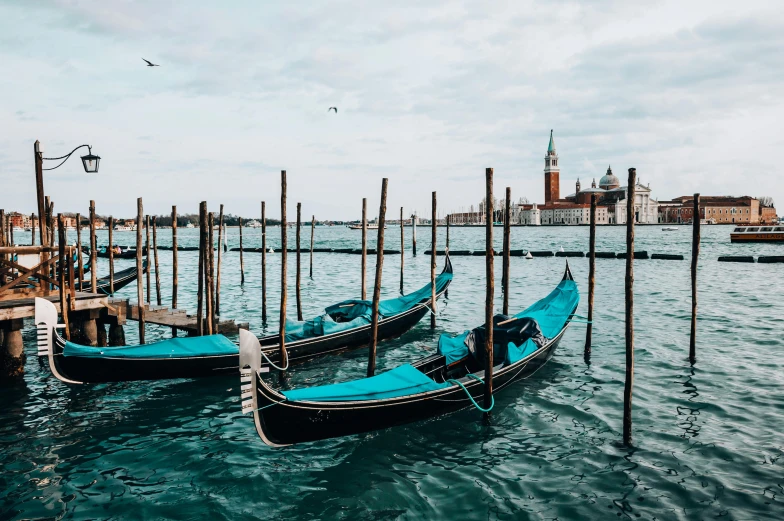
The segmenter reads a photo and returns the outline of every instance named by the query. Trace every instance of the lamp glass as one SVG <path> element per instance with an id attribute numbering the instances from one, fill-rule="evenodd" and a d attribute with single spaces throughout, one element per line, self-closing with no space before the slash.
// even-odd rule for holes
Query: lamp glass
<path id="1" fill-rule="evenodd" d="M 90 173 L 97 173 L 99 167 L 100 157 L 92 154 L 87 154 L 89 155 L 82 156 L 81 159 L 82 160 L 85 172 Z"/>

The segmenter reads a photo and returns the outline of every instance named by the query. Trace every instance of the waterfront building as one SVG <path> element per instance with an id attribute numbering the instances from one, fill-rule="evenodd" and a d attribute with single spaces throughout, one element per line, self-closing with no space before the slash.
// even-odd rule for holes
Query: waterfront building
<path id="1" fill-rule="evenodd" d="M 700 218 L 716 224 L 766 224 L 775 223 L 777 219 L 775 207 L 771 206 L 763 206 L 758 199 L 748 196 L 700 196 Z M 691 222 L 693 217 L 693 196 L 680 196 L 662 204 L 658 213 L 660 223 L 678 223 Z"/>

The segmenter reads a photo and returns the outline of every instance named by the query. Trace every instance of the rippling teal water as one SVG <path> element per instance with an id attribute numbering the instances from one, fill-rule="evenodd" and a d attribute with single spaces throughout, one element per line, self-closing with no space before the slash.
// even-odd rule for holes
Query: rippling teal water
<path id="1" fill-rule="evenodd" d="M 28 357 L 25 379 L 0 386 L 0 519 L 420 519 L 763 519 L 782 518 L 784 391 L 782 265 L 717 263 L 723 254 L 784 254 L 784 245 L 731 246 L 728 226 L 704 227 L 699 285 L 698 364 L 687 363 L 690 303 L 689 261 L 635 261 L 636 357 L 634 397 L 634 448 L 623 448 L 620 441 L 624 368 L 623 304 L 624 260 L 598 260 L 594 348 L 590 366 L 583 361 L 584 327 L 571 326 L 552 361 L 530 379 L 498 394 L 492 425 L 485 427 L 474 409 L 380 432 L 280 449 L 269 449 L 258 439 L 250 418 L 240 414 L 238 377 L 67 387 L 36 360 L 32 328 L 25 335 Z M 381 371 L 430 353 L 440 332 L 458 333 L 483 321 L 484 259 L 454 257 L 455 281 L 441 306 L 435 333 L 424 320 L 411 332 L 380 347 L 378 364 Z M 314 254 L 314 279 L 303 278 L 304 315 L 316 315 L 325 305 L 359 294 L 359 255 Z M 239 286 L 239 253 L 230 252 L 223 257 L 222 314 L 249 322 L 260 333 L 260 254 L 245 254 L 246 284 Z M 563 258 L 512 259 L 510 305 L 516 311 L 545 295 L 561 279 Z M 359 351 L 306 364 L 291 371 L 292 386 L 319 384 L 363 376 L 367 353 Z M 513 228 L 513 248 L 587 250 L 587 228 Z M 659 227 L 637 227 L 637 250 L 690 255 L 690 229 L 662 233 Z M 413 290 L 429 278 L 429 229 L 419 228 L 419 257 L 406 253 L 406 289 Z M 180 257 L 180 306 L 195 310 L 196 254 L 181 252 Z M 316 229 L 316 246 L 358 247 L 360 233 L 342 228 Z M 451 249 L 482 249 L 483 229 L 452 229 Z M 626 247 L 623 228 L 599 228 L 598 251 L 621 251 Z M 387 256 L 384 265 L 385 295 L 394 296 L 398 286 L 400 256 Z M 277 315 L 280 255 L 270 255 L 268 304 Z M 577 313 L 586 314 L 587 259 L 569 260 L 584 297 Z M 164 304 L 170 298 L 171 252 L 161 252 Z M 180 230 L 180 245 L 196 245 L 195 230 Z M 294 313 L 294 256 L 290 255 L 290 314 Z M 399 230 L 389 227 L 386 248 L 399 248 Z M 245 230 L 244 245 L 258 246 L 259 230 Z M 117 233 L 119 244 L 134 244 L 134 233 Z M 270 229 L 271 247 L 279 245 L 279 227 Z M 229 247 L 238 245 L 237 229 L 229 230 Z M 150 337 L 167 337 L 168 331 L 151 328 Z M 168 229 L 160 231 L 159 243 L 170 244 Z M 99 259 L 99 274 L 107 272 L 107 261 Z M 135 328 L 128 327 L 128 342 L 135 341 Z M 135 299 L 135 287 L 119 293 Z M 120 269 L 133 261 L 117 261 Z M 273 318 L 266 329 L 278 328 Z"/>

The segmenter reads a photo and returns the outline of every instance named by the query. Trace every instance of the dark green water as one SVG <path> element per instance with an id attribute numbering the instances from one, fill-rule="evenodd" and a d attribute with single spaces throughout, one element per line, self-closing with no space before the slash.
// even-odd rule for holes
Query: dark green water
<path id="1" fill-rule="evenodd" d="M 784 245 L 732 246 L 727 226 L 704 227 L 699 285 L 698 362 L 693 368 L 687 361 L 690 304 L 689 261 L 640 260 L 635 263 L 636 357 L 634 392 L 634 449 L 620 445 L 624 367 L 624 260 L 598 260 L 594 348 L 590 366 L 583 361 L 584 325 L 570 327 L 552 361 L 535 375 L 497 395 L 492 425 L 484 426 L 474 410 L 374 433 L 280 449 L 268 448 L 258 439 L 250 417 L 240 414 L 238 377 L 67 387 L 36 360 L 33 331 L 26 332 L 28 358 L 24 380 L 0 386 L 0 519 L 618 519 L 782 519 L 784 391 L 782 265 L 717 263 L 723 254 L 784 254 Z M 381 371 L 430 353 L 440 332 L 456 333 L 482 322 L 484 301 L 484 258 L 455 257 L 455 280 L 439 310 L 438 329 L 432 333 L 426 320 L 404 336 L 381 347 L 378 362 Z M 325 305 L 359 294 L 359 256 L 315 253 L 314 279 L 303 282 L 304 313 L 313 316 Z M 246 285 L 239 286 L 239 253 L 231 252 L 225 256 L 222 285 L 223 315 L 247 321 L 260 333 L 260 254 L 245 254 Z M 512 258 L 511 310 L 515 312 L 545 295 L 560 280 L 565 260 Z M 314 362 L 292 370 L 292 386 L 339 381 L 364 375 L 367 353 L 360 351 Z M 587 228 L 513 228 L 513 248 L 587 250 Z M 651 252 L 690 254 L 690 229 L 663 233 L 659 227 L 638 227 L 637 247 Z M 419 257 L 406 256 L 406 289 L 413 290 L 429 278 L 429 229 L 419 228 Z M 196 254 L 180 253 L 180 306 L 195 310 Z M 316 228 L 317 246 L 357 247 L 360 233 L 342 228 Z M 482 249 L 483 229 L 452 229 L 452 249 Z M 599 251 L 620 251 L 625 247 L 623 228 L 599 228 Z M 399 255 L 385 258 L 385 296 L 393 296 L 398 288 Z M 278 309 L 279 255 L 269 255 L 270 310 Z M 584 297 L 577 313 L 586 314 L 587 259 L 569 261 Z M 164 302 L 169 299 L 171 252 L 160 252 Z M 294 257 L 290 256 L 289 314 L 294 314 Z M 387 248 L 399 248 L 399 230 L 388 228 Z M 194 230 L 180 230 L 180 245 L 196 244 Z M 244 244 L 255 247 L 260 232 L 245 230 Z M 122 233 L 118 242 L 132 244 L 133 233 Z M 270 240 L 276 248 L 279 229 L 270 229 Z M 230 230 L 230 246 L 238 245 L 237 230 Z M 166 337 L 169 332 L 155 329 L 148 336 Z M 161 231 L 160 244 L 169 244 L 168 231 Z M 120 294 L 134 298 L 135 288 L 127 288 Z M 99 273 L 106 273 L 106 260 L 99 260 Z M 128 342 L 134 342 L 134 327 L 128 327 Z M 133 261 L 117 261 L 120 269 Z"/>

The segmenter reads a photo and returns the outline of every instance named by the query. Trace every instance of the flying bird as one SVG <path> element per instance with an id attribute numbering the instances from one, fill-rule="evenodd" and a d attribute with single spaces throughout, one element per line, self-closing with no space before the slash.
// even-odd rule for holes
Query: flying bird
<path id="1" fill-rule="evenodd" d="M 328 109 L 328 113 L 330 110 L 334 110 L 337 115 L 338 110 L 337 107 L 329 107 Z"/>
<path id="2" fill-rule="evenodd" d="M 161 65 L 155 64 L 143 58 L 141 59 L 146 62 L 148 67 L 152 67 L 159 66 Z"/>

